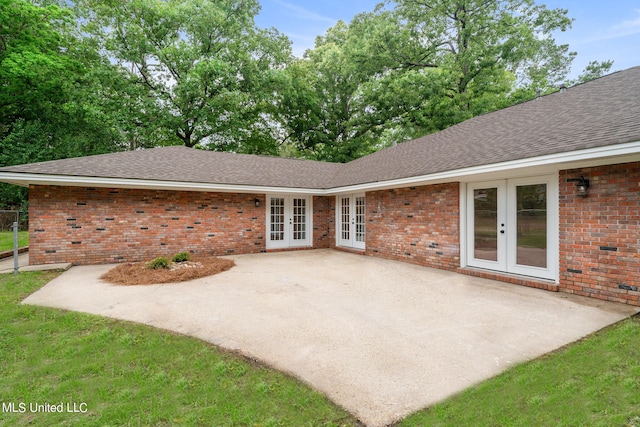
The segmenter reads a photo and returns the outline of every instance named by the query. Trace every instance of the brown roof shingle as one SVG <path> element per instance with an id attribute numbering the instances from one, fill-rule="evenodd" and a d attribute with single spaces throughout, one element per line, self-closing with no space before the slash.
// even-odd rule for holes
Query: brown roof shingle
<path id="1" fill-rule="evenodd" d="M 622 143 L 640 141 L 640 67 L 634 67 L 569 89 L 563 93 L 559 92 L 501 110 L 473 118 L 445 130 L 385 149 L 351 162 L 334 177 L 333 186 L 365 183 L 425 175 L 471 167 L 505 162 Z"/>
<path id="2" fill-rule="evenodd" d="M 59 160 L 2 168 L 0 171 L 87 177 L 135 179 L 160 181 L 193 182 L 211 184 L 250 185 L 317 189 L 323 188 L 342 165 L 333 163 L 265 156 L 250 155 L 192 149 L 182 146 L 174 146 Z"/>
<path id="3" fill-rule="evenodd" d="M 631 142 L 640 141 L 640 67 L 634 67 L 541 98 L 470 119 L 437 133 L 391 147 L 345 164 L 340 164 L 273 157 L 203 151 L 180 147 L 168 147 L 71 159 L 0 168 L 0 181 L 3 172 L 112 178 L 120 178 L 236 185 L 324 189 L 420 176 L 547 155 Z"/>

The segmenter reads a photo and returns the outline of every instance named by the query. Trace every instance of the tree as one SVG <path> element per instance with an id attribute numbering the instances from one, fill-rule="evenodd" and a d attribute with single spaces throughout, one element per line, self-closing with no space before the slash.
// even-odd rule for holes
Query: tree
<path id="1" fill-rule="evenodd" d="M 0 0 L 0 108 L 0 116 L 6 133 L 9 122 L 35 107 L 45 109 L 51 106 L 35 102 L 36 99 L 59 94 L 63 82 L 58 76 L 74 65 L 67 56 L 59 54 L 63 38 L 58 29 L 69 23 L 69 16 L 62 10 L 54 6 L 45 8 L 40 8 L 19 0 Z"/>
<path id="2" fill-rule="evenodd" d="M 4 166 L 112 151 L 114 135 L 101 121 L 89 114 L 92 109 L 81 93 L 91 91 L 85 87 L 90 83 L 85 77 L 88 70 L 105 65 L 92 62 L 78 51 L 80 45 L 73 36 L 74 20 L 70 11 L 55 5 L 37 6 L 23 0 L 0 0 L 0 165 Z M 26 200 L 26 191 L 3 185 L 0 191 L 0 203 L 7 205 L 23 205 Z"/>
<path id="3" fill-rule="evenodd" d="M 571 86 L 587 82 L 601 77 L 608 73 L 613 65 L 613 61 L 609 60 L 601 61 L 590 61 L 589 63 L 578 77 L 577 79 L 573 80 L 569 80 L 566 84 L 567 86 Z"/>
<path id="4" fill-rule="evenodd" d="M 199 145 L 210 149 L 248 152 L 275 153 L 277 146 L 273 133 L 271 115 L 274 109 L 272 85 L 276 84 L 291 56 L 289 41 L 274 30 L 258 30 L 253 20 L 259 9 L 257 0 L 168 0 L 138 0 L 123 2 L 112 0 L 87 0 L 79 3 L 87 22 L 85 28 L 101 46 L 106 56 L 113 59 L 127 76 L 128 84 L 122 88 L 129 100 L 128 107 L 135 111 L 153 134 L 164 144 L 183 144 L 189 147 Z"/>
<path id="5" fill-rule="evenodd" d="M 378 143 L 387 126 L 394 117 L 392 111 L 380 106 L 381 102 L 375 98 L 384 92 L 391 98 L 396 94 L 387 86 L 380 86 L 390 65 L 389 59 L 380 55 L 371 55 L 369 40 L 371 34 L 386 31 L 389 24 L 386 16 L 367 13 L 356 15 L 350 24 L 340 21 L 322 36 L 317 37 L 314 49 L 308 50 L 304 57 L 287 68 L 289 87 L 282 93 L 281 120 L 287 132 L 286 139 L 302 155 L 311 159 L 339 162 L 346 162 L 370 153 L 380 148 Z"/>
<path id="6" fill-rule="evenodd" d="M 464 94 L 475 79 L 497 69 L 509 71 L 518 77 L 521 84 L 530 84 L 542 88 L 555 83 L 566 76 L 575 53 L 569 52 L 567 45 L 557 45 L 551 33 L 557 31 L 565 31 L 570 28 L 572 20 L 567 17 L 568 10 L 562 9 L 548 10 L 546 6 L 536 4 L 534 0 L 433 0 L 428 2 L 419 0 L 398 0 L 396 10 L 400 19 L 406 22 L 405 27 L 409 37 L 404 47 L 397 56 L 398 64 L 408 68 L 447 68 L 456 75 L 451 88 L 456 94 Z"/>
<path id="7" fill-rule="evenodd" d="M 310 80 L 299 82 L 291 107 L 307 106 L 299 115 L 289 114 L 287 124 L 297 148 L 311 157 L 335 161 L 347 161 L 379 148 L 443 129 L 469 118 L 533 98 L 538 91 L 545 93 L 555 90 L 566 77 L 575 54 L 567 46 L 556 43 L 552 33 L 567 30 L 572 22 L 565 9 L 550 9 L 531 0 L 396 0 L 377 7 L 373 12 L 360 14 L 348 25 L 339 23 L 317 39 L 315 48 L 307 52 L 304 60 L 297 64 L 294 75 L 308 75 Z M 606 67 L 596 66 L 595 75 Z"/>
<path id="8" fill-rule="evenodd" d="M 289 93 L 284 95 L 282 106 L 287 116 L 286 123 L 297 149 L 305 153 L 307 157 L 319 160 L 334 161 L 347 161 L 367 153 L 365 136 L 369 128 L 357 125 L 361 105 L 358 99 L 359 85 L 368 78 L 366 70 L 357 69 L 356 63 L 349 57 L 353 54 L 348 25 L 341 21 L 323 36 L 317 38 L 315 48 L 307 52 L 304 58 L 289 66 L 287 71 L 291 86 Z"/>

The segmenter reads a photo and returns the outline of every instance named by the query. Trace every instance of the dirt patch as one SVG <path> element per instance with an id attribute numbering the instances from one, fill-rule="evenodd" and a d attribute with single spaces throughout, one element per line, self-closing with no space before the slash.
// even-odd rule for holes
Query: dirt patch
<path id="1" fill-rule="evenodd" d="M 147 262 L 129 263 L 121 264 L 105 273 L 99 278 L 108 282 L 119 285 L 142 285 L 179 282 L 197 279 L 203 277 L 213 275 L 228 270 L 236 264 L 233 260 L 217 258 L 218 257 L 199 257 L 187 262 L 177 263 L 172 263 L 168 269 L 162 268 L 153 270 L 146 267 Z"/>

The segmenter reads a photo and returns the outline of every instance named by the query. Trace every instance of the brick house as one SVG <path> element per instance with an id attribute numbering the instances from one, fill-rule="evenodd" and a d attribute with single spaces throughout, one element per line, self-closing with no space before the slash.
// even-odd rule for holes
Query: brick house
<path id="1" fill-rule="evenodd" d="M 640 67 L 632 68 L 560 92 L 465 121 L 446 130 L 383 150 L 345 164 L 195 150 L 183 147 L 168 147 L 0 168 L 0 180 L 30 188 L 30 263 L 35 264 L 66 262 L 89 264 L 144 260 L 185 250 L 220 255 L 311 248 L 335 248 L 529 286 L 639 305 L 640 265 Z"/>

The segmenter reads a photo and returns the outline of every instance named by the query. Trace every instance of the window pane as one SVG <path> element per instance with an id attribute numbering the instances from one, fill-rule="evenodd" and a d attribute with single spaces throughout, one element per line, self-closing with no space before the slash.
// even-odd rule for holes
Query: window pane
<path id="1" fill-rule="evenodd" d="M 517 250 L 516 263 L 522 265 L 547 268 L 547 188 L 546 184 L 536 184 L 536 185 L 517 186 Z"/>
<path id="2" fill-rule="evenodd" d="M 494 261 L 498 261 L 498 256 L 497 245 L 498 241 L 497 212 L 497 188 L 490 188 L 486 189 L 478 189 L 474 190 L 474 258 L 483 260 Z"/>
<path id="3" fill-rule="evenodd" d="M 365 242 L 365 197 L 356 197 L 355 202 L 355 227 L 356 225 L 355 234 L 355 240 L 358 242 Z"/>
<path id="4" fill-rule="evenodd" d="M 302 240 L 306 239 L 306 199 L 293 199 L 293 240 Z"/>
<path id="5" fill-rule="evenodd" d="M 271 241 L 284 241 L 284 198 L 271 198 L 270 202 L 270 206 L 271 228 L 269 237 Z"/>
<path id="6" fill-rule="evenodd" d="M 341 198 L 341 234 L 343 240 L 350 240 L 350 198 Z"/>

